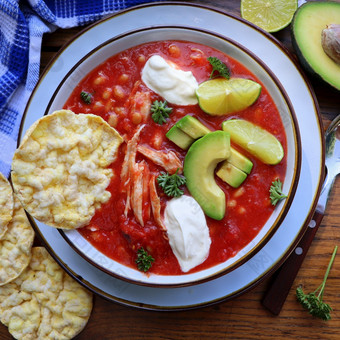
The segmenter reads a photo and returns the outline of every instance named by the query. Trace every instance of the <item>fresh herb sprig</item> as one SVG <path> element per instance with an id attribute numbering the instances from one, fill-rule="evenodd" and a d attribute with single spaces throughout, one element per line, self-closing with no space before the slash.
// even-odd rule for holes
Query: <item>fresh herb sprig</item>
<path id="1" fill-rule="evenodd" d="M 230 71 L 228 67 L 219 59 L 216 57 L 208 57 L 207 59 L 213 68 L 209 78 L 211 79 L 217 77 L 223 77 L 227 79 L 230 79 Z"/>
<path id="2" fill-rule="evenodd" d="M 83 102 L 87 104 L 91 104 L 92 100 L 92 94 L 88 92 L 83 91 L 80 93 L 80 97 Z"/>
<path id="3" fill-rule="evenodd" d="M 167 106 L 167 102 L 165 101 L 159 101 L 157 100 L 153 102 L 151 106 L 152 118 L 156 123 L 161 125 L 164 123 L 166 123 L 166 119 L 169 118 L 169 114 L 171 113 L 173 109 Z"/>
<path id="4" fill-rule="evenodd" d="M 137 267 L 140 271 L 142 271 L 146 272 L 151 268 L 152 264 L 155 260 L 151 255 L 149 255 L 147 251 L 142 247 L 138 249 L 137 253 L 137 257 L 136 261 Z"/>
<path id="5" fill-rule="evenodd" d="M 271 204 L 274 206 L 281 200 L 288 197 L 284 194 L 282 192 L 282 183 L 279 178 L 278 180 L 273 181 L 271 186 L 269 190 L 270 194 Z"/>
<path id="6" fill-rule="evenodd" d="M 330 313 L 333 309 L 327 303 L 323 302 L 323 296 L 326 282 L 332 265 L 337 251 L 337 246 L 335 246 L 333 253 L 328 265 L 323 281 L 319 287 L 315 291 L 308 294 L 304 294 L 302 287 L 300 286 L 296 289 L 296 293 L 297 299 L 304 308 L 312 315 L 326 321 L 331 319 Z"/>
<path id="7" fill-rule="evenodd" d="M 176 173 L 172 175 L 169 175 L 169 173 L 162 172 L 157 178 L 157 181 L 159 185 L 164 191 L 167 196 L 174 197 L 179 197 L 183 195 L 184 191 L 179 188 L 182 185 L 186 184 L 186 179 L 183 175 L 178 175 L 178 170 L 180 169 L 177 169 Z"/>

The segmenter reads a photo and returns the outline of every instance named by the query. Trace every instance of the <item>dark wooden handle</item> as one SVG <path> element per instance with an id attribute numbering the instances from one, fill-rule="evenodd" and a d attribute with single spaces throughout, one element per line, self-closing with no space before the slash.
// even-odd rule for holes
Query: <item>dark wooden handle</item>
<path id="1" fill-rule="evenodd" d="M 320 212 L 316 211 L 304 235 L 294 250 L 283 264 L 274 275 L 262 301 L 262 305 L 277 316 L 280 312 L 288 294 L 292 286 L 298 272 L 306 255 L 324 215 Z"/>

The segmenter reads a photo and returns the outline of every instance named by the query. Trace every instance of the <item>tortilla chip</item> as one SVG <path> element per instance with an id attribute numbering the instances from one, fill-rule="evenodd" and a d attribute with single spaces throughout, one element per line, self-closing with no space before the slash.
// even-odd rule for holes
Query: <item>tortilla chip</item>
<path id="1" fill-rule="evenodd" d="M 87 225 L 98 208 L 110 198 L 111 194 L 106 189 L 113 174 L 113 169 L 106 168 L 116 159 L 119 146 L 123 140 L 119 133 L 105 122 L 101 117 L 89 114 L 76 114 L 68 110 L 60 110 L 39 119 L 26 133 L 20 146 L 15 153 L 12 165 L 12 182 L 16 193 L 27 211 L 38 220 L 50 226 L 65 229 L 74 229 Z"/>
<path id="2" fill-rule="evenodd" d="M 31 250 L 34 238 L 34 232 L 29 222 L 25 212 L 18 198 L 14 196 L 14 207 L 13 218 L 9 223 L 6 232 L 0 240 L 0 286 L 1 286 L 17 278 L 29 264 L 31 257 Z"/>
<path id="3" fill-rule="evenodd" d="M 12 188 L 8 180 L 4 177 L 2 173 L 0 173 L 0 241 L 4 234 L 6 233 L 8 224 L 11 220 L 13 215 L 13 207 L 14 205 Z"/>
<path id="4" fill-rule="evenodd" d="M 77 335 L 83 329 L 87 323 L 91 313 L 93 301 L 92 294 L 65 273 L 63 269 L 54 261 L 45 248 L 41 247 L 33 247 L 31 262 L 24 272 L 15 280 L 0 288 L 0 319 L 3 324 L 7 326 L 10 333 L 17 339 L 26 340 L 67 339 L 71 339 Z"/>

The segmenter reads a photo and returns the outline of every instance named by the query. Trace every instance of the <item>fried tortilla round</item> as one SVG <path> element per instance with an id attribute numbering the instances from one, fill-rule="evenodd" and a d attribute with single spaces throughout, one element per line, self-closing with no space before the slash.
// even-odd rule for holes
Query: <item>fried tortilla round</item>
<path id="1" fill-rule="evenodd" d="M 13 215 L 13 208 L 14 204 L 12 187 L 11 186 L 8 180 L 4 177 L 2 173 L 0 173 L 0 241 L 3 236 L 6 233 L 8 224 L 11 220 Z"/>
<path id="2" fill-rule="evenodd" d="M 0 286 L 1 286 L 17 278 L 29 264 L 31 257 L 31 250 L 34 238 L 34 232 L 29 222 L 25 212 L 18 198 L 14 196 L 14 208 L 13 217 L 8 225 L 7 230 L 0 241 Z"/>
<path id="3" fill-rule="evenodd" d="M 12 164 L 12 181 L 14 189 L 25 208 L 36 219 L 50 226 L 65 229 L 74 229 L 87 225 L 97 209 L 110 198 L 111 194 L 106 189 L 114 172 L 108 166 L 116 159 L 119 147 L 123 140 L 119 133 L 100 117 L 92 114 L 76 114 L 69 110 L 59 110 L 38 120 L 26 133 L 21 144 L 15 153 Z"/>
<path id="4" fill-rule="evenodd" d="M 29 265 L 23 273 L 15 280 L 0 288 L 0 319 L 3 324 L 7 326 L 9 331 L 14 338 L 22 340 L 72 339 L 84 328 L 87 323 L 91 313 L 93 301 L 92 294 L 69 276 L 65 272 L 52 258 L 48 253 L 46 249 L 42 247 L 32 247 L 32 257 Z"/>

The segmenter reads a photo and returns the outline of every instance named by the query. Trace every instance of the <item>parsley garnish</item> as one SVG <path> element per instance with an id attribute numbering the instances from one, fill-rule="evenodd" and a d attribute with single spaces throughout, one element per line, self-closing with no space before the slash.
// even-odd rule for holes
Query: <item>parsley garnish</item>
<path id="1" fill-rule="evenodd" d="M 157 181 L 159 185 L 164 191 L 167 196 L 174 197 L 178 197 L 182 196 L 184 192 L 179 188 L 180 186 L 185 184 L 187 179 L 183 176 L 177 174 L 179 169 L 177 169 L 176 173 L 172 175 L 169 175 L 169 173 L 162 172 L 157 178 Z"/>
<path id="2" fill-rule="evenodd" d="M 282 192 L 282 182 L 278 179 L 275 181 L 273 181 L 269 191 L 270 193 L 271 204 L 275 206 L 281 199 L 287 198 L 287 195 L 284 195 Z"/>
<path id="3" fill-rule="evenodd" d="M 87 104 L 91 104 L 92 98 L 92 94 L 84 91 L 83 90 L 80 94 L 80 98 L 83 99 L 81 100 Z"/>
<path id="4" fill-rule="evenodd" d="M 169 118 L 169 114 L 171 113 L 173 109 L 167 106 L 167 102 L 165 100 L 164 102 L 156 100 L 153 103 L 151 106 L 152 118 L 155 122 L 161 125 L 164 123 L 166 123 L 166 118 Z"/>
<path id="5" fill-rule="evenodd" d="M 155 260 L 151 255 L 149 255 L 147 251 L 142 247 L 138 249 L 137 253 L 137 257 L 136 261 L 137 267 L 140 271 L 142 271 L 146 272 L 151 268 L 152 264 Z"/>
<path id="6" fill-rule="evenodd" d="M 230 79 L 230 71 L 226 65 L 219 59 L 216 57 L 208 57 L 207 59 L 211 65 L 213 69 L 210 75 L 210 79 L 220 76 L 221 77 L 223 77 L 227 79 Z M 217 74 L 217 75 L 215 74 L 216 72 Z"/>
<path id="7" fill-rule="evenodd" d="M 330 313 L 332 309 L 328 304 L 322 301 L 326 282 L 329 273 L 335 257 L 337 250 L 337 245 L 334 249 L 332 256 L 329 263 L 322 283 L 314 292 L 307 294 L 304 293 L 301 286 L 296 289 L 296 293 L 297 299 L 305 309 L 309 311 L 310 314 L 321 319 L 326 321 L 331 319 Z M 315 294 L 319 291 L 318 295 Z"/>

